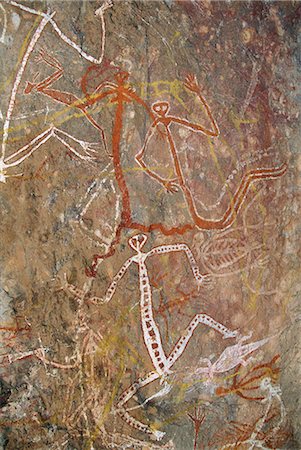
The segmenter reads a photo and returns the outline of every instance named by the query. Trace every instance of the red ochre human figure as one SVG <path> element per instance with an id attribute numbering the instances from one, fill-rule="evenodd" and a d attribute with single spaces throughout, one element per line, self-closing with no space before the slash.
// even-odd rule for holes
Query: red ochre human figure
<path id="1" fill-rule="evenodd" d="M 106 253 L 102 255 L 94 255 L 93 261 L 90 268 L 86 268 L 86 276 L 95 277 L 98 265 L 98 261 L 109 257 L 115 252 L 115 248 L 120 240 L 122 230 L 126 228 L 136 230 L 144 233 L 157 230 L 166 235 L 182 234 L 196 227 L 203 229 L 224 229 L 232 224 L 252 182 L 261 179 L 274 179 L 284 174 L 286 170 L 285 164 L 278 168 L 256 169 L 245 174 L 236 192 L 230 205 L 221 219 L 217 220 L 211 220 L 200 217 L 196 210 L 193 197 L 189 189 L 185 183 L 175 144 L 169 128 L 172 123 L 177 123 L 197 132 L 213 137 L 218 136 L 219 130 L 207 103 L 200 93 L 200 89 L 194 76 L 188 76 L 184 84 L 190 91 L 195 92 L 205 108 L 212 125 L 212 130 L 186 120 L 168 115 L 169 107 L 168 102 L 158 102 L 153 104 L 152 109 L 138 96 L 128 82 L 129 73 L 112 66 L 107 66 L 104 70 L 108 69 L 117 70 L 113 77 L 113 81 L 106 79 L 97 85 L 91 95 L 87 89 L 87 74 L 91 75 L 90 67 L 83 77 L 81 84 L 85 97 L 81 99 L 70 93 L 49 88 L 52 84 L 62 77 L 63 70 L 59 62 L 42 50 L 39 56 L 49 65 L 56 69 L 54 73 L 39 83 L 27 83 L 25 93 L 29 93 L 33 90 L 40 92 L 67 106 L 80 109 L 85 116 L 94 127 L 98 129 L 106 146 L 104 131 L 88 112 L 88 108 L 101 101 L 109 98 L 111 103 L 116 104 L 112 134 L 112 148 L 111 153 L 115 174 L 116 181 L 121 195 L 121 203 L 120 222 L 116 228 L 116 232 Z M 120 147 L 122 136 L 125 104 L 136 103 L 144 108 L 153 121 L 150 130 L 147 135 L 142 149 L 136 156 L 136 160 L 148 175 L 164 185 L 167 191 L 173 192 L 179 188 L 183 191 L 190 213 L 194 223 L 189 223 L 176 227 L 166 227 L 162 222 L 152 223 L 147 225 L 133 221 L 129 192 L 121 162 Z M 163 137 L 167 137 L 174 163 L 176 174 L 176 178 L 172 180 L 164 180 L 147 167 L 143 161 L 143 155 L 148 142 L 152 134 L 157 128 L 160 123 L 164 126 L 164 132 L 157 130 Z"/>
<path id="2" fill-rule="evenodd" d="M 185 87 L 196 94 L 203 105 L 213 129 L 209 129 L 196 123 L 170 115 L 169 114 L 170 106 L 168 102 L 157 102 L 152 105 L 152 109 L 156 117 L 147 134 L 142 149 L 136 156 L 136 160 L 140 166 L 144 169 L 145 173 L 162 185 L 170 193 L 176 192 L 180 189 L 183 193 L 192 219 L 195 225 L 200 229 L 213 230 L 211 229 L 222 230 L 227 228 L 234 222 L 238 212 L 244 201 L 245 197 L 252 182 L 262 179 L 274 179 L 279 177 L 284 174 L 287 168 L 285 163 L 281 167 L 270 168 L 254 169 L 246 173 L 243 177 L 228 207 L 222 217 L 216 220 L 203 218 L 199 214 L 196 208 L 193 196 L 185 181 L 177 150 L 170 128 L 171 124 L 177 124 L 210 137 L 217 137 L 219 134 L 219 130 L 215 120 L 205 99 L 202 95 L 200 88 L 196 79 L 193 75 L 188 75 L 185 81 Z M 175 178 L 169 180 L 161 177 L 155 172 L 147 167 L 143 159 L 147 147 L 154 133 L 158 131 L 160 125 L 160 133 L 164 135 L 169 146 L 174 166 Z M 181 234 L 188 229 L 194 227 L 188 224 L 177 227 L 177 232 Z M 163 234 L 168 234 L 168 230 L 162 228 Z"/>
<path id="3" fill-rule="evenodd" d="M 144 102 L 135 95 L 125 84 L 128 78 L 128 73 L 116 74 L 117 86 L 113 89 L 103 94 L 103 98 L 107 95 L 117 93 L 111 101 L 117 103 L 113 133 L 112 148 L 114 166 L 116 179 L 122 195 L 122 204 L 121 221 L 117 229 L 115 237 L 106 255 L 95 255 L 91 268 L 86 270 L 87 276 L 95 276 L 95 272 L 99 259 L 103 259 L 113 254 L 115 250 L 115 245 L 119 242 L 121 230 L 125 228 L 134 229 L 141 232 L 160 231 L 165 235 L 183 234 L 196 226 L 202 229 L 225 229 L 233 223 L 252 182 L 262 179 L 274 179 L 283 175 L 287 168 L 285 163 L 280 167 L 251 170 L 245 174 L 229 206 L 221 219 L 217 220 L 206 219 L 199 216 L 196 210 L 193 197 L 185 182 L 177 152 L 169 127 L 173 122 L 195 131 L 200 132 L 208 136 L 215 137 L 219 136 L 219 130 L 206 101 L 201 94 L 198 84 L 194 76 L 188 76 L 185 81 L 185 85 L 190 91 L 195 92 L 202 103 L 212 124 L 212 130 L 180 118 L 168 115 L 169 107 L 168 102 L 157 102 L 152 105 L 152 112 L 150 112 Z M 135 101 L 143 105 L 154 119 L 146 138 L 142 149 L 136 156 L 136 160 L 146 173 L 164 186 L 168 192 L 174 192 L 180 187 L 184 194 L 192 218 L 194 223 L 188 223 L 181 226 L 169 228 L 160 222 L 146 225 L 133 221 L 130 202 L 130 196 L 120 162 L 120 146 L 122 127 L 124 102 Z M 176 178 L 171 180 L 165 180 L 148 168 L 143 161 L 143 157 L 148 141 L 160 123 L 164 126 L 164 132 L 160 131 L 161 137 L 167 137 L 174 163 Z"/>

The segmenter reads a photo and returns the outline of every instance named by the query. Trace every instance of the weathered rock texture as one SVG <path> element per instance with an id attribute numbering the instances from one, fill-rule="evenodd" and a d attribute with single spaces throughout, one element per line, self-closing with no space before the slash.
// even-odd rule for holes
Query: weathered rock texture
<path id="1" fill-rule="evenodd" d="M 218 449 L 300 448 L 300 290 L 299 199 L 301 158 L 298 131 L 298 32 L 300 13 L 299 2 L 137 1 L 26 1 L 0 1 L 0 73 L 2 142 L 0 165 L 1 243 L 1 357 L 0 402 L 1 448 L 8 449 Z M 139 233 L 147 238 L 142 252 L 165 245 L 143 262 L 139 239 L 128 241 Z M 126 273 L 114 278 L 123 264 L 136 254 Z M 186 328 L 194 317 L 199 321 L 194 330 Z M 111 281 L 116 282 L 106 296 Z M 144 379 L 151 372 L 148 384 Z"/>

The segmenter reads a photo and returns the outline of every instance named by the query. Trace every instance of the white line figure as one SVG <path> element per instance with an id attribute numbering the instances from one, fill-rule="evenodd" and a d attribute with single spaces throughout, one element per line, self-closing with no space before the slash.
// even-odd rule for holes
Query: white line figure
<path id="1" fill-rule="evenodd" d="M 250 233 L 245 235 L 243 227 L 232 228 L 212 236 L 200 245 L 198 252 L 200 260 L 205 269 L 215 277 L 225 277 L 245 271 L 249 271 L 255 267 L 264 267 L 268 264 L 269 260 L 268 256 L 264 256 L 264 245 L 253 238 L 257 232 L 259 236 L 259 226 L 249 226 Z"/>
<path id="2" fill-rule="evenodd" d="M 120 196 L 115 187 L 113 180 L 109 179 L 110 175 L 114 177 L 110 162 L 102 171 L 101 176 L 93 181 L 83 196 L 75 206 L 79 212 L 77 218 L 70 222 L 74 230 L 79 230 L 82 236 L 92 242 L 93 244 L 103 248 L 105 252 L 109 251 L 110 246 L 114 239 L 120 218 Z M 97 213 L 99 209 L 106 210 L 107 205 L 110 212 L 106 219 L 106 223 L 97 223 Z M 114 198 L 114 208 L 110 202 L 112 195 Z M 91 221 L 91 226 L 86 225 Z"/>
<path id="3" fill-rule="evenodd" d="M 103 298 L 92 297 L 89 302 L 98 303 L 106 303 L 111 300 L 117 288 L 119 282 L 123 278 L 130 266 L 134 263 L 138 265 L 139 278 L 141 319 L 144 341 L 155 370 L 148 373 L 136 381 L 127 389 L 123 393 L 118 400 L 114 412 L 119 414 L 122 419 L 131 426 L 160 440 L 165 433 L 154 429 L 149 426 L 144 424 L 133 417 L 129 413 L 133 408 L 126 409 L 125 405 L 135 394 L 139 389 L 158 379 L 164 384 L 163 389 L 145 401 L 144 404 L 153 398 L 162 396 L 168 393 L 171 387 L 166 381 L 166 377 L 171 373 L 171 368 L 183 353 L 195 330 L 201 324 L 208 326 L 221 334 L 225 338 L 233 338 L 238 337 L 238 331 L 232 331 L 227 328 L 206 314 L 196 314 L 190 322 L 184 333 L 177 342 L 174 348 L 168 356 L 165 353 L 162 345 L 160 332 L 153 316 L 152 293 L 146 263 L 146 259 L 154 255 L 167 254 L 173 252 L 185 252 L 194 277 L 199 287 L 208 284 L 209 280 L 207 276 L 201 274 L 191 251 L 187 245 L 183 243 L 174 244 L 155 247 L 145 254 L 142 249 L 147 240 L 147 236 L 143 234 L 138 234 L 129 239 L 129 245 L 137 254 L 129 258 L 122 266 L 118 272 L 114 277 Z"/>
<path id="4" fill-rule="evenodd" d="M 40 347 L 39 348 L 25 352 L 6 353 L 0 355 L 0 367 L 12 364 L 18 361 L 24 360 L 33 357 L 39 357 L 39 355 L 43 353 L 45 355 L 49 350 L 48 348 Z"/>
<path id="5" fill-rule="evenodd" d="M 48 17 L 43 19 L 35 31 L 29 43 L 15 78 L 12 90 L 4 124 L 3 129 L 2 151 L 1 158 L 1 162 L 0 171 L 5 159 L 6 147 L 11 119 L 15 103 L 17 93 L 21 80 L 23 74 L 27 64 L 29 58 L 32 52 L 44 29 L 48 22 L 54 14 L 46 16 Z"/>
<path id="6" fill-rule="evenodd" d="M 75 341 L 79 342 L 78 335 L 87 332 L 84 336 L 83 343 L 76 351 L 76 360 L 74 364 L 74 368 L 80 365 L 81 364 L 86 375 L 89 379 L 89 390 L 88 395 L 83 395 L 80 402 L 79 406 L 75 408 L 76 404 L 75 399 L 75 391 L 80 382 L 81 373 L 77 372 L 73 378 L 69 380 L 69 384 L 63 414 L 63 422 L 70 430 L 80 426 L 80 421 L 85 419 L 87 423 L 86 428 L 90 428 L 87 414 L 90 420 L 94 419 L 95 426 L 99 431 L 103 443 L 109 448 L 145 448 L 147 445 L 150 450 L 157 450 L 161 449 L 171 450 L 175 449 L 172 440 L 161 446 L 138 440 L 128 436 L 113 432 L 107 432 L 101 420 L 105 404 L 99 396 L 99 386 L 96 380 L 93 382 L 95 372 L 94 368 L 95 364 L 94 355 L 102 338 L 100 334 L 96 336 L 96 341 L 89 328 L 88 330 L 87 318 L 82 309 L 85 298 L 88 292 L 85 288 L 82 290 L 77 288 L 68 282 L 65 274 L 61 289 L 72 295 L 78 301 L 79 307 L 77 318 L 76 328 L 77 332 Z M 43 362 L 59 368 L 73 368 L 59 363 L 54 364 L 45 357 L 45 353 L 42 349 L 38 349 L 34 354 Z M 87 355 L 91 361 L 89 363 Z"/>
<path id="7" fill-rule="evenodd" d="M 103 34 L 101 55 L 99 59 L 94 58 L 82 51 L 80 47 L 64 35 L 52 19 L 56 12 L 50 13 L 49 9 L 46 13 L 42 13 L 13 1 L 5 0 L 6 3 L 42 17 L 41 21 L 34 33 L 28 45 L 23 57 L 15 78 L 5 119 L 3 129 L 2 150 L 0 160 L 0 182 L 6 182 L 6 178 L 23 176 L 21 174 L 15 175 L 6 173 L 8 169 L 18 166 L 52 136 L 64 144 L 75 156 L 85 161 L 90 162 L 95 159 L 96 153 L 96 145 L 99 146 L 99 143 L 88 142 L 77 139 L 65 132 L 56 128 L 52 125 L 48 129 L 37 136 L 28 144 L 18 150 L 8 157 L 6 157 L 6 149 L 11 121 L 16 100 L 17 93 L 26 67 L 29 59 L 44 29 L 49 21 L 64 42 L 65 42 L 79 52 L 81 56 L 95 64 L 101 64 L 104 55 L 105 35 L 105 31 L 104 12 L 113 5 L 111 0 L 106 1 L 95 13 L 101 20 L 103 30 Z M 38 88 L 46 90 L 56 77 L 56 80 L 62 76 L 62 68 L 55 66 L 56 60 L 48 55 L 42 49 L 39 56 L 46 62 L 57 69 L 56 73 L 49 77 L 41 83 L 32 84 L 32 88 Z M 100 128 L 94 123 L 93 118 L 87 117 L 87 113 L 84 112 L 85 115 L 94 126 Z M 27 89 L 30 88 L 28 83 Z"/>
<path id="8" fill-rule="evenodd" d="M 254 211 L 260 198 L 264 193 L 265 188 L 261 188 L 247 205 L 242 213 L 242 225 L 233 227 L 226 230 L 217 232 L 205 240 L 203 233 L 197 233 L 194 237 L 194 241 L 192 247 L 197 259 L 206 272 L 210 273 L 213 280 L 217 278 L 222 278 L 241 273 L 247 281 L 245 286 L 252 294 L 259 295 L 274 295 L 278 292 L 274 287 L 268 290 L 265 286 L 268 279 L 268 271 L 270 260 L 270 255 L 271 251 L 267 244 L 263 229 L 268 231 L 267 235 L 270 237 L 275 232 L 276 222 L 268 222 L 263 219 L 259 220 L 255 223 L 249 223 L 248 216 L 253 212 L 253 217 L 257 217 Z M 258 286 L 258 279 L 256 279 L 256 272 L 262 274 L 260 286 Z"/>
<path id="9" fill-rule="evenodd" d="M 52 137 L 56 138 L 59 141 L 76 157 L 88 163 L 92 163 L 97 161 L 97 153 L 96 149 L 99 143 L 89 142 L 77 139 L 66 132 L 57 128 L 52 124 L 48 129 L 37 136 L 31 141 L 9 156 L 4 159 L 0 159 L 0 182 L 5 183 L 7 178 L 16 177 L 22 177 L 22 173 L 16 175 L 6 173 L 10 169 L 20 165 L 37 150 Z"/>
<path id="10" fill-rule="evenodd" d="M 261 382 L 260 386 L 261 390 L 265 392 L 266 398 L 262 402 L 267 404 L 266 409 L 264 414 L 257 423 L 254 431 L 251 436 L 249 440 L 251 444 L 248 450 L 252 450 L 257 445 L 256 442 L 257 436 L 262 429 L 265 423 L 267 417 L 272 407 L 273 402 L 275 401 L 279 404 L 280 408 L 280 416 L 279 421 L 277 425 L 273 427 L 272 434 L 276 434 L 279 430 L 284 420 L 286 413 L 284 405 L 281 396 L 281 391 L 280 386 L 272 384 L 270 377 L 265 377 Z"/>
<path id="11" fill-rule="evenodd" d="M 83 365 L 91 378 L 94 374 L 94 361 L 96 351 L 102 339 L 101 334 L 91 329 L 88 322 L 87 317 L 83 310 L 84 296 L 82 292 L 68 283 L 66 277 L 64 279 L 64 284 L 61 289 L 70 291 L 75 298 L 78 304 L 77 314 L 74 322 L 74 326 L 76 330 L 75 340 L 76 342 L 75 348 L 72 356 L 66 357 L 66 361 L 62 363 L 51 360 L 46 356 L 50 349 L 43 346 L 40 339 L 40 347 L 26 352 L 10 353 L 6 353 L 0 356 L 0 367 L 3 366 L 9 365 L 17 361 L 29 358 L 34 357 L 44 363 L 45 367 L 48 365 L 58 369 L 73 369 L 78 368 Z M 92 362 L 88 363 L 86 358 L 90 358 Z"/>

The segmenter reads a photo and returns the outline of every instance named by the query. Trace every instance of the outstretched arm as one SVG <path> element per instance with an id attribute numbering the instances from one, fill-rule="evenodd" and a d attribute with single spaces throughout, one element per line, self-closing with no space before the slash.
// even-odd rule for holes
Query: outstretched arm
<path id="1" fill-rule="evenodd" d="M 132 257 L 131 257 L 124 263 L 118 272 L 114 277 L 106 292 L 104 297 L 102 298 L 96 297 L 92 297 L 87 300 L 89 301 L 87 302 L 96 304 L 99 303 L 108 303 L 112 298 L 117 288 L 119 282 L 123 277 L 133 261 Z"/>
<path id="2" fill-rule="evenodd" d="M 193 130 L 198 131 L 208 136 L 215 137 L 219 136 L 219 129 L 217 124 L 205 99 L 202 95 L 200 86 L 198 84 L 196 77 L 193 75 L 188 75 L 185 80 L 184 84 L 186 88 L 192 92 L 196 93 L 200 101 L 204 107 L 207 115 L 210 120 L 212 126 L 212 130 L 205 128 L 205 127 L 187 120 L 178 118 L 176 117 L 172 117 L 172 122 L 180 124 L 188 128 Z"/>
<path id="3" fill-rule="evenodd" d="M 196 280 L 199 287 L 204 284 L 210 283 L 210 277 L 207 275 L 202 275 L 197 264 L 193 254 L 190 249 L 187 245 L 183 243 L 178 244 L 164 245 L 153 248 L 147 255 L 150 256 L 157 254 L 164 254 L 172 252 L 179 252 L 184 251 L 190 265 L 193 275 Z"/>
<path id="4" fill-rule="evenodd" d="M 33 353 L 35 357 L 44 363 L 44 364 L 49 365 L 55 368 L 62 369 L 73 369 L 79 366 L 80 362 L 78 359 L 74 364 L 66 364 L 57 362 L 50 360 L 45 357 L 45 351 L 43 348 L 39 348 L 35 350 L 34 349 Z"/>
<path id="5" fill-rule="evenodd" d="M 156 117 L 149 106 L 148 106 L 146 102 L 137 95 L 133 88 L 128 88 L 125 90 L 125 94 L 134 102 L 135 102 L 143 107 L 149 115 L 152 120 L 155 121 Z"/>

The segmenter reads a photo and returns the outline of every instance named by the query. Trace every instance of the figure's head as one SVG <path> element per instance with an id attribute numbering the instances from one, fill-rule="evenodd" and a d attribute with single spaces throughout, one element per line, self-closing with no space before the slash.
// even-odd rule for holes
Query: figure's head
<path id="1" fill-rule="evenodd" d="M 93 64 L 89 66 L 80 81 L 82 91 L 84 95 L 89 96 L 104 83 L 113 81 L 117 72 L 121 70 L 119 66 L 114 65 L 111 60 L 104 58 L 101 65 L 97 65 Z"/>
<path id="2" fill-rule="evenodd" d="M 126 71 L 121 71 L 116 74 L 115 73 L 115 78 L 117 82 L 119 85 L 123 85 L 128 79 L 129 77 L 129 73 Z"/>
<path id="3" fill-rule="evenodd" d="M 162 117 L 166 115 L 169 111 L 170 107 L 168 102 L 164 101 L 160 102 L 153 103 L 152 108 L 155 113 Z"/>
<path id="4" fill-rule="evenodd" d="M 138 234 L 129 239 L 129 244 L 131 248 L 138 252 L 139 251 L 141 250 L 147 240 L 147 236 L 143 234 Z"/>

